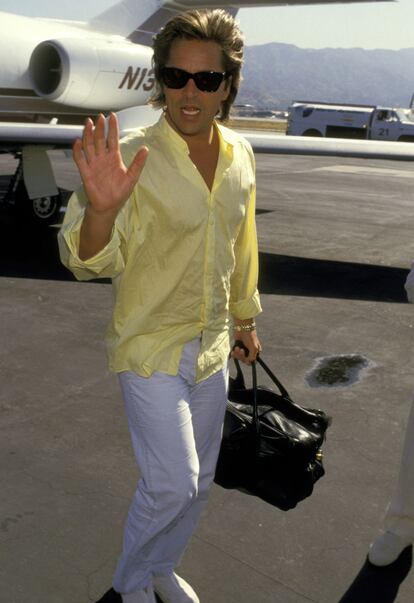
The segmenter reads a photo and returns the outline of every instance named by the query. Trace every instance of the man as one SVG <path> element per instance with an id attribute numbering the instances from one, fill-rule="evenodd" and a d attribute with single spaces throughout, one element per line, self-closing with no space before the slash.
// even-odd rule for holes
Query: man
<path id="1" fill-rule="evenodd" d="M 414 398 L 413 398 L 406 428 L 401 460 L 396 488 L 387 509 L 384 522 L 384 529 L 369 547 L 368 559 L 372 564 L 380 567 L 389 565 L 398 559 L 404 549 L 413 544 L 414 540 Z M 409 303 L 414 303 L 414 261 L 405 284 L 408 299 Z"/>
<path id="2" fill-rule="evenodd" d="M 231 354 L 250 365 L 261 349 L 253 318 L 261 311 L 257 288 L 258 257 L 255 224 L 255 182 L 253 153 L 246 140 L 215 122 L 226 118 L 238 89 L 244 42 L 233 18 L 222 10 L 188 12 L 173 18 L 154 39 L 154 70 L 158 88 L 153 103 L 165 109 L 158 124 L 138 131 L 119 145 L 116 116 L 110 115 L 107 140 L 104 135 L 104 119 L 100 115 L 94 128 L 89 119 L 82 139 L 74 144 L 74 158 L 83 179 L 83 191 L 72 197 L 60 235 L 61 258 L 79 279 L 111 277 L 115 288 L 115 307 L 107 338 L 110 368 L 118 373 L 125 404 L 133 446 L 142 477 L 130 507 L 125 527 L 123 548 L 111 589 L 101 601 L 121 601 L 125 603 L 154 603 L 154 590 L 164 603 L 194 603 L 200 600 L 190 585 L 174 573 L 204 507 L 214 476 L 226 403 L 230 318 L 232 314 L 236 335 L 248 352 L 237 346 Z"/>

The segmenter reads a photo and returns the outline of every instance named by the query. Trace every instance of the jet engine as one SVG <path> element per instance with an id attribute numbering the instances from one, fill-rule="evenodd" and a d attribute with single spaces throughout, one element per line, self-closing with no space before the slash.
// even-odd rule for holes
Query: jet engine
<path id="1" fill-rule="evenodd" d="M 43 41 L 33 50 L 29 65 L 29 73 L 35 93 L 45 99 L 66 105 L 99 110 L 116 110 L 145 103 L 155 84 L 151 64 L 152 52 L 150 48 L 125 41 L 113 40 L 64 38 L 66 39 Z"/>

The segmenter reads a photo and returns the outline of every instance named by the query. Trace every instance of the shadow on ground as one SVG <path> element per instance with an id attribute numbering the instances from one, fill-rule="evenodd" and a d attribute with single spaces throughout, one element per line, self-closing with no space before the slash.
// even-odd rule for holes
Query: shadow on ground
<path id="1" fill-rule="evenodd" d="M 290 295 L 350 299 L 370 301 L 407 303 L 404 285 L 408 273 L 406 269 L 348 262 L 312 259 L 266 253 L 260 253 L 260 276 L 259 289 L 262 294 L 269 294 Z"/>
<path id="2" fill-rule="evenodd" d="M 343 262 L 311 259 L 266 253 L 260 253 L 260 271 L 259 290 L 264 294 L 321 297 L 404 303 L 406 299 L 404 284 L 408 271 L 404 269 L 398 268 Z M 58 227 L 35 227 L 31 224 L 16 220 L 12 213 L 3 212 L 0 216 L 0 225 L 4 234 L 0 241 L 0 276 L 9 277 L 55 280 L 75 280 L 70 272 L 61 265 L 58 253 L 57 238 Z"/>
<path id="3" fill-rule="evenodd" d="M 338 603 L 391 603 L 396 600 L 398 592 L 400 586 L 407 576 L 412 566 L 412 547 L 408 547 L 393 564 L 382 568 L 374 566 L 367 561 L 362 568 L 349 588 Z"/>
<path id="4" fill-rule="evenodd" d="M 54 280 L 75 280 L 70 272 L 61 264 L 58 251 L 57 238 L 58 227 L 36 226 L 21 219 L 16 219 L 12 210 L 8 211 L 4 210 L 0 216 L 0 226 L 3 234 L 0 240 L 0 276 L 7 277 L 28 278 Z"/>

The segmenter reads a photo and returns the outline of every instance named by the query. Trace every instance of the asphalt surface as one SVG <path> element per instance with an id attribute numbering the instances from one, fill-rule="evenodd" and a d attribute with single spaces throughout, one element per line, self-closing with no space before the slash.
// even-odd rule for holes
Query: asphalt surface
<path id="1" fill-rule="evenodd" d="M 184 558 L 180 573 L 191 582 L 205 603 L 413 603 L 414 578 L 410 548 L 391 567 L 375 569 L 366 562 L 368 546 L 379 530 L 394 484 L 413 387 L 413 307 L 405 302 L 403 284 L 414 253 L 414 169 L 407 163 L 258 155 L 257 160 L 258 216 L 263 314 L 257 319 L 266 361 L 273 367 L 296 401 L 323 409 L 334 418 L 324 449 L 326 474 L 316 485 L 313 495 L 286 513 L 257 499 L 213 486 L 209 505 Z M 37 230 L 4 208 L 1 212 L 0 273 L 1 344 L 0 351 L 0 458 L 2 482 L 0 502 L 0 603 L 84 603 L 96 601 L 109 587 L 121 542 L 123 521 L 139 475 L 133 460 L 117 379 L 107 371 L 103 335 L 111 310 L 111 286 L 100 283 L 76 283 L 58 262 L 55 227 Z M 354 384 L 340 387 L 311 387 L 306 377 L 321 357 L 359 354 L 370 362 Z M 78 182 L 74 168 L 64 156 L 54 155 L 60 186 L 71 187 Z M 10 172 L 11 162 L 0 156 L 0 175 Z"/>

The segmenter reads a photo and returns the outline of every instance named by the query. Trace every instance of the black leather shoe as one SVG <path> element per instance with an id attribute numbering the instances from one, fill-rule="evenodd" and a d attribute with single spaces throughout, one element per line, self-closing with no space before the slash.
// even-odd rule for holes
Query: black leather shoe
<path id="1" fill-rule="evenodd" d="M 116 592 L 112 587 L 111 589 L 106 592 L 96 603 L 122 603 L 122 598 L 120 594 Z"/>

